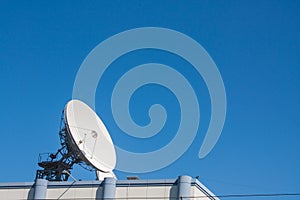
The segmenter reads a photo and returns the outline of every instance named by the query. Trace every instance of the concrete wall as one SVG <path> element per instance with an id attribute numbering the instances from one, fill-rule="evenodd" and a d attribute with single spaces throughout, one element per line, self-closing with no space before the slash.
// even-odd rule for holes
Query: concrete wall
<path id="1" fill-rule="evenodd" d="M 23 182 L 25 183 L 0 183 L 0 199 L 7 200 L 26 199 L 32 199 L 33 197 L 34 188 L 33 187 L 33 182 L 29 183 L 27 182 Z"/>
<path id="2" fill-rule="evenodd" d="M 196 179 L 193 179 L 191 183 L 191 196 L 196 197 L 192 199 L 195 200 L 219 200 L 219 198 L 218 198 L 207 188 L 200 182 Z"/>
<path id="3" fill-rule="evenodd" d="M 199 200 L 218 199 L 213 197 L 214 195 L 203 185 L 197 180 L 184 176 L 183 178 L 175 179 L 153 180 L 120 180 L 111 182 L 111 180 L 100 182 L 102 181 L 88 181 L 66 182 L 48 182 L 46 190 L 46 199 L 78 199 L 82 198 L 93 199 L 103 199 L 103 195 L 110 195 L 109 200 L 114 194 L 115 199 L 129 199 L 134 198 L 134 200 L 143 200 L 149 198 L 160 199 L 181 200 L 181 199 L 188 200 L 191 196 L 199 198 L 193 198 L 190 200 L 199 199 Z M 0 199 L 34 199 L 37 191 L 35 190 L 36 184 L 32 183 L 0 183 Z M 190 180 L 189 187 L 185 187 L 181 185 L 180 180 L 187 181 L 185 180 Z M 109 194 L 109 192 L 114 190 L 114 193 Z M 109 189 L 105 193 L 105 187 Z M 105 186 L 105 184 L 114 184 L 112 185 Z M 184 192 L 188 192 L 185 195 Z"/>

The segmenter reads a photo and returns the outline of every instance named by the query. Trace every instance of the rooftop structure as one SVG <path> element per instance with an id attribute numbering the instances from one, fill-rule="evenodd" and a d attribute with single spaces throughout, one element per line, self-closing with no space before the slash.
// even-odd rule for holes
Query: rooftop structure
<path id="1" fill-rule="evenodd" d="M 215 195 L 196 179 L 193 179 L 189 176 L 179 176 L 178 179 L 168 179 L 146 180 L 118 180 L 108 177 L 101 181 L 48 181 L 44 179 L 38 179 L 34 182 L 6 183 L 0 183 L 0 197 L 4 197 L 8 200 L 17 199 L 63 199 L 65 200 L 70 199 L 78 199 L 87 200 L 100 199 L 104 200 L 109 199 L 132 200 L 130 199 L 139 200 L 145 199 L 162 200 L 164 199 L 169 200 L 187 200 L 191 199 L 198 200 L 213 200 L 218 199 Z"/>

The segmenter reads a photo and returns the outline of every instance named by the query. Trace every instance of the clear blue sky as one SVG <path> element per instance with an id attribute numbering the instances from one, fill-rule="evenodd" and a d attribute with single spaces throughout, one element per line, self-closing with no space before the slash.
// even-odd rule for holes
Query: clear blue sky
<path id="1" fill-rule="evenodd" d="M 1 151 L 0 182 L 21 182 L 34 180 L 39 153 L 55 151 L 59 146 L 58 130 L 61 112 L 65 105 L 72 97 L 72 89 L 76 74 L 82 62 L 89 52 L 100 42 L 117 33 L 134 28 L 151 26 L 168 28 L 179 31 L 193 38 L 203 46 L 215 61 L 223 78 L 227 96 L 227 115 L 223 132 L 216 146 L 206 158 L 199 160 L 198 153 L 210 116 L 210 107 L 209 96 L 203 80 L 188 69 L 182 73 L 188 75 L 193 86 L 204 92 L 197 94 L 201 105 L 201 119 L 200 128 L 196 138 L 186 153 L 178 160 L 167 168 L 152 173 L 138 174 L 142 178 L 175 178 L 179 175 L 186 174 L 197 177 L 217 195 L 247 193 L 277 193 L 300 192 L 300 37 L 300 1 L 162 1 L 115 1 L 111 2 L 81 1 L 37 1 L 29 3 L 28 1 L 0 1 L 0 88 L 1 94 L 0 115 Z M 172 137 L 172 130 L 178 127 L 178 105 L 175 98 L 166 89 L 154 85 L 142 88 L 132 97 L 131 110 L 134 119 L 140 124 L 147 124 L 147 106 L 158 102 L 164 104 L 171 116 L 164 131 L 169 134 L 161 135 L 146 142 L 133 140 L 122 133 L 115 123 L 111 113 L 110 96 L 113 85 L 111 77 L 120 76 L 122 72 L 112 66 L 99 83 L 96 98 L 97 112 L 110 130 L 113 140 L 122 147 L 139 152 L 153 150 L 166 144 Z M 185 64 L 177 57 L 157 51 L 145 50 L 121 58 L 116 62 L 128 69 L 138 63 L 154 61 L 176 66 Z M 73 174 L 76 178 L 89 179 L 95 177 L 76 167 Z M 122 180 L 129 174 L 117 171 L 117 176 Z M 281 199 L 276 197 L 259 199 Z"/>

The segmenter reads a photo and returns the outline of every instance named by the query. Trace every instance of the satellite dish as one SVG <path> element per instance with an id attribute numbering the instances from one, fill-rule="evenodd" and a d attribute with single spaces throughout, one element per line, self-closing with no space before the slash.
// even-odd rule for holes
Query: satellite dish
<path id="1" fill-rule="evenodd" d="M 102 121 L 98 116 L 91 108 L 81 101 L 77 100 L 71 100 L 66 106 L 64 112 L 65 116 L 65 120 L 67 131 L 67 136 L 71 142 L 70 146 L 74 152 L 80 152 L 80 158 L 86 162 L 91 165 L 96 169 L 102 172 L 109 173 L 115 168 L 116 162 L 116 155 L 113 143 L 108 131 Z"/>
<path id="2" fill-rule="evenodd" d="M 91 167 L 96 171 L 97 179 L 102 180 L 106 177 L 111 177 L 116 178 L 113 172 L 116 164 L 116 155 L 114 145 L 107 129 L 102 121 L 94 111 L 86 104 L 79 100 L 71 100 L 66 105 L 63 112 L 62 119 L 61 128 L 59 133 L 62 147 L 58 150 L 56 154 L 49 154 L 47 159 L 38 163 L 40 167 L 44 167 L 44 170 L 37 170 L 37 178 L 45 178 L 50 181 L 56 181 L 67 180 L 70 175 L 70 171 L 72 168 L 73 164 L 86 164 Z"/>

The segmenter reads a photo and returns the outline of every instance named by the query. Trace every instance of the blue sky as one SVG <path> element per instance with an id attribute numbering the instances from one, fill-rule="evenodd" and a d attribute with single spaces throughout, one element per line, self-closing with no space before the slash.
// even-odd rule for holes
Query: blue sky
<path id="1" fill-rule="evenodd" d="M 58 130 L 61 112 L 65 105 L 72 97 L 72 91 L 76 74 L 82 62 L 91 50 L 102 41 L 113 35 L 126 30 L 141 27 L 162 27 L 172 29 L 188 35 L 202 45 L 214 60 L 222 76 L 225 86 L 227 98 L 227 114 L 224 128 L 218 143 L 210 154 L 202 160 L 198 159 L 198 152 L 210 119 L 210 103 L 208 91 L 202 78 L 194 72 L 190 66 L 178 57 L 158 50 L 142 50 L 120 57 L 105 73 L 98 86 L 96 97 L 96 111 L 107 126 L 115 143 L 132 151 L 141 152 L 153 150 L 165 145 L 172 137 L 178 126 L 180 109 L 174 95 L 164 88 L 156 85 L 149 85 L 139 89 L 134 95 L 130 104 L 132 117 L 139 124 L 144 125 L 150 122 L 146 114 L 150 105 L 160 102 L 170 112 L 166 127 L 155 137 L 148 140 L 138 140 L 125 135 L 117 126 L 113 119 L 110 104 L 110 97 L 115 80 L 136 64 L 155 62 L 167 64 L 181 71 L 196 89 L 201 109 L 201 119 L 199 131 L 193 143 L 183 156 L 170 166 L 155 172 L 139 174 L 140 178 L 175 178 L 179 175 L 186 174 L 195 176 L 216 194 L 277 193 L 300 192 L 300 55 L 300 1 L 294 1 L 147 1 L 115 1 L 109 2 L 85 1 L 40 1 L 26 2 L 2 1 L 0 8 L 0 81 L 1 99 L 0 110 L 1 154 L 0 182 L 12 182 L 33 181 L 37 167 L 38 154 L 44 152 L 54 152 L 59 146 Z M 75 168 L 73 173 L 76 178 L 89 179 L 95 177 L 79 168 Z M 122 179 L 131 174 L 117 171 L 117 176 Z"/>

